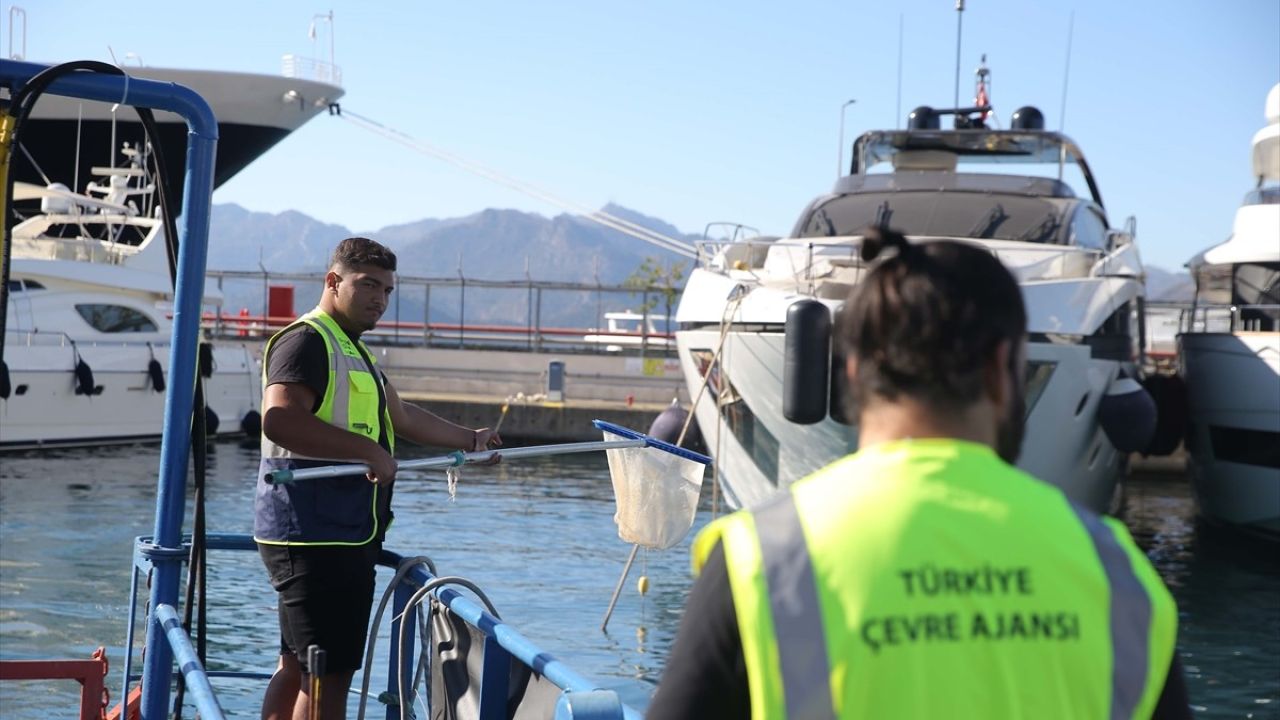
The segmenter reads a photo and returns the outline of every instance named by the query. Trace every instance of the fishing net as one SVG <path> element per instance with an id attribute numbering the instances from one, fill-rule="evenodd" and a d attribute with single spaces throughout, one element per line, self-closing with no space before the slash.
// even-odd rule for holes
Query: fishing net
<path id="1" fill-rule="evenodd" d="M 607 455 L 616 503 L 615 520 L 620 538 L 626 542 L 656 549 L 668 548 L 681 541 L 692 527 L 705 469 L 704 464 L 652 447 L 609 449 Z M 607 441 L 626 439 L 605 430 L 604 437 Z"/>

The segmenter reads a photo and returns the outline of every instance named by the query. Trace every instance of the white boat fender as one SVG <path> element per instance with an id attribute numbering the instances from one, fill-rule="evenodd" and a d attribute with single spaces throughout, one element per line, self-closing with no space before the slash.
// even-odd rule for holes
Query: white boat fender
<path id="1" fill-rule="evenodd" d="M 1107 437 L 1115 448 L 1123 453 L 1142 452 L 1147 449 L 1155 432 L 1157 421 L 1156 405 L 1151 395 L 1134 379 L 1122 376 L 1114 380 L 1108 388 L 1099 405 L 1098 412 L 1099 421 Z"/>
<path id="2" fill-rule="evenodd" d="M 828 409 L 828 379 L 830 374 L 832 321 L 829 309 L 820 301 L 805 299 L 791 304 L 787 310 L 785 325 L 783 383 L 783 415 L 789 422 L 806 425 L 816 423 L 826 418 Z"/>
<path id="3" fill-rule="evenodd" d="M 147 371 L 152 387 L 155 392 L 163 393 L 166 386 L 163 371 L 159 361 L 153 357 L 149 360 Z"/>

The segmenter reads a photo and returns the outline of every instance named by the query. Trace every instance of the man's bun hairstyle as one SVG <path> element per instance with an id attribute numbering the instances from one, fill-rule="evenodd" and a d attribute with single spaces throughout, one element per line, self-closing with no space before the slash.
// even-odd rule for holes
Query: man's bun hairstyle
<path id="1" fill-rule="evenodd" d="M 1021 292 L 1013 276 L 991 251 L 976 245 L 953 241 L 913 243 L 897 231 L 884 227 L 864 229 L 860 255 L 871 267 L 846 301 L 839 330 L 848 355 L 856 360 L 856 374 L 851 383 L 854 402 L 861 404 L 878 399 L 893 400 L 904 394 L 941 409 L 961 408 L 977 400 L 982 389 L 982 365 L 1001 341 L 1018 342 L 1026 334 L 1026 314 Z"/>

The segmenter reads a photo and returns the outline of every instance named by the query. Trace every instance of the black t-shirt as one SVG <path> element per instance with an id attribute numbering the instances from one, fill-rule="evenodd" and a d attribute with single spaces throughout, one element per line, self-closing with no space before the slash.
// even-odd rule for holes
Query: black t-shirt
<path id="1" fill-rule="evenodd" d="M 659 685 L 646 712 L 646 717 L 663 720 L 691 720 L 750 719 L 751 713 L 747 673 L 722 543 L 716 543 L 690 593 L 675 643 L 672 648 Z M 1175 720 L 1192 717 L 1180 661 L 1175 651 L 1153 718 Z"/>
<path id="2" fill-rule="evenodd" d="M 289 383 L 303 384 L 314 392 L 315 398 L 311 412 L 315 413 L 321 406 L 328 385 L 329 367 L 328 352 L 324 339 L 317 330 L 303 322 L 286 331 L 272 343 L 266 362 L 266 384 Z M 352 338 L 363 357 L 370 373 L 381 378 L 385 384 L 386 379 L 375 366 L 356 338 Z M 378 443 L 390 452 L 390 445 L 383 425 Z M 385 391 L 379 391 L 379 414 L 385 413 L 386 403 Z"/>

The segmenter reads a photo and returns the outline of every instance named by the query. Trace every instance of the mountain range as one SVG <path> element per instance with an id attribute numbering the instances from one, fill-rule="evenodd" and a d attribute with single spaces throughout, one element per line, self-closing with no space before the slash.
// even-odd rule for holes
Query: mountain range
<path id="1" fill-rule="evenodd" d="M 649 258 L 667 268 L 681 262 L 685 276 L 691 268 L 686 258 L 585 218 L 567 214 L 549 217 L 514 210 L 488 209 L 465 217 L 423 220 L 359 233 L 343 226 L 323 223 L 294 210 L 276 214 L 250 211 L 234 203 L 213 206 L 208 267 L 212 271 L 265 271 L 272 273 L 323 273 L 334 245 L 345 237 L 364 234 L 395 250 L 401 277 L 457 278 L 460 274 L 468 280 L 547 281 L 619 286 Z M 542 326 L 598 326 L 601 312 L 639 307 L 642 296 L 596 297 L 596 293 L 548 291 L 538 309 Z M 532 316 L 527 290 L 489 290 L 469 288 L 465 299 L 465 322 L 522 325 Z M 400 295 L 399 317 L 408 321 L 422 321 L 429 306 L 430 322 L 458 322 L 462 315 L 464 299 L 457 288 L 435 288 L 428 298 L 420 286 L 409 286 Z M 242 307 L 256 314 L 264 305 L 262 280 L 227 281 L 224 285 L 224 307 L 231 313 Z M 684 234 L 668 223 L 611 203 L 603 208 L 605 213 L 690 244 L 702 237 Z M 295 283 L 295 310 L 304 310 L 318 293 L 319 284 Z"/>
<path id="2" fill-rule="evenodd" d="M 208 264 L 209 270 L 322 274 L 335 243 L 348 236 L 362 235 L 376 239 L 396 251 L 401 277 L 456 278 L 461 275 L 469 280 L 547 281 L 619 286 L 649 258 L 667 267 L 680 263 L 687 278 L 690 260 L 578 215 L 562 214 L 551 217 L 508 209 L 488 209 L 463 217 L 422 220 L 359 233 L 341 225 L 327 224 L 294 210 L 276 214 L 251 211 L 233 203 L 213 206 Z M 544 290 L 541 308 L 530 308 L 530 294 L 524 287 L 507 290 L 467 289 L 465 296 L 456 288 L 437 288 L 428 296 L 420 286 L 407 285 L 399 297 L 399 318 L 410 321 L 459 322 L 465 308 L 465 322 L 522 325 L 538 312 L 542 326 L 600 327 L 602 312 L 640 307 L 641 295 Z M 1189 301 L 1195 289 L 1188 274 L 1147 266 L 1148 299 L 1163 301 Z M 263 282 L 259 280 L 224 281 L 225 309 L 231 313 L 242 307 L 256 314 L 265 306 Z M 669 223 L 612 203 L 603 212 L 679 240 L 695 243 L 702 237 L 683 233 Z M 319 293 L 319 281 L 310 284 L 295 282 L 295 311 L 303 311 Z"/>

